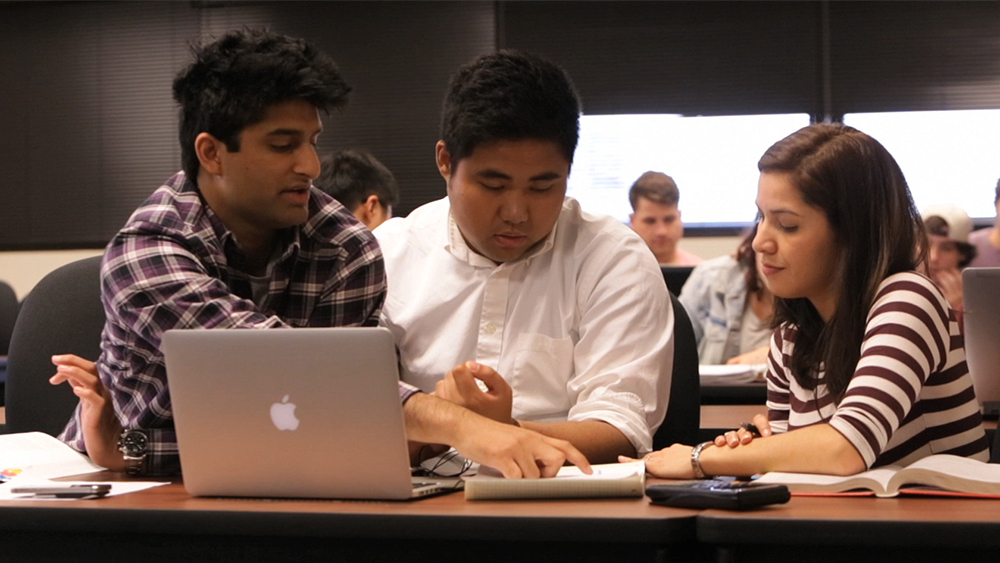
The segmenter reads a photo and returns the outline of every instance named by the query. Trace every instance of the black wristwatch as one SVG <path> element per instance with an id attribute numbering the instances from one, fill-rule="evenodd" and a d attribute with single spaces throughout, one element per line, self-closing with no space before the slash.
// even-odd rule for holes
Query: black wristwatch
<path id="1" fill-rule="evenodd" d="M 147 453 L 148 439 L 146 433 L 140 430 L 130 429 L 126 429 L 121 435 L 118 442 L 118 449 L 123 453 L 125 464 L 125 472 L 129 475 L 141 475 L 144 469 L 146 453 Z"/>

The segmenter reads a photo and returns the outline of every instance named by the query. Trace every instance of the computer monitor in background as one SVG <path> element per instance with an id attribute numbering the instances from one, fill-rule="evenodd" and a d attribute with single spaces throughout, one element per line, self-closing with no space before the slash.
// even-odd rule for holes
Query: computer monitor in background
<path id="1" fill-rule="evenodd" d="M 965 344 L 968 364 L 977 398 L 983 406 L 984 416 L 996 418 L 1000 412 L 1000 268 L 967 268 L 962 272 L 963 282 Z"/>

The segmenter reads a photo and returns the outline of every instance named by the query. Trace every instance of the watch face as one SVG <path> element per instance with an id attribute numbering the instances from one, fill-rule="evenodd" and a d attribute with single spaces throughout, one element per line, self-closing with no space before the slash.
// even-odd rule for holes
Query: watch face
<path id="1" fill-rule="evenodd" d="M 121 440 L 121 448 L 125 455 L 132 456 L 141 456 L 146 453 L 147 445 L 147 438 L 143 432 L 135 431 L 128 431 L 123 436 Z"/>

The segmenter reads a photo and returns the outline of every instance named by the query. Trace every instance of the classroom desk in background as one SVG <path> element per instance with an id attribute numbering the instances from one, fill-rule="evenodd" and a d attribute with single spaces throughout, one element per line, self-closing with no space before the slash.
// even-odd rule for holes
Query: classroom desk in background
<path id="1" fill-rule="evenodd" d="M 760 382 L 735 385 L 703 385 L 700 389 L 701 405 L 763 405 L 766 401 L 766 383 Z"/>

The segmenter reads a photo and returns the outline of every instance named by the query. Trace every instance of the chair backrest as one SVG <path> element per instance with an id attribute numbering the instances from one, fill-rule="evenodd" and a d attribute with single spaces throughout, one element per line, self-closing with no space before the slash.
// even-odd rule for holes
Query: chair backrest
<path id="1" fill-rule="evenodd" d="M 100 296 L 100 256 L 80 260 L 61 267 L 45 276 L 24 299 L 13 330 L 8 357 L 6 392 L 6 432 L 42 431 L 54 436 L 60 433 L 71 416 L 78 400 L 67 385 L 52 386 L 47 380 L 56 372 L 51 360 L 52 355 L 70 353 L 95 361 L 100 353 L 100 340 L 105 318 Z"/>
<path id="2" fill-rule="evenodd" d="M 16 294 L 11 286 L 5 282 L 0 281 L 0 356 L 7 356 L 9 349 L 9 345 L 14 325 L 18 312 L 19 303 Z"/>
<path id="3" fill-rule="evenodd" d="M 675 295 L 671 291 L 670 295 L 674 318 L 674 356 L 672 365 L 671 388 L 666 417 L 654 436 L 653 441 L 654 450 L 670 446 L 674 443 L 693 445 L 698 441 L 700 422 L 700 385 L 697 344 L 690 319 L 685 309 Z"/>
<path id="4" fill-rule="evenodd" d="M 679 295 L 684 285 L 694 269 L 694 266 L 661 266 L 661 272 L 669 291 L 675 295 Z"/>

